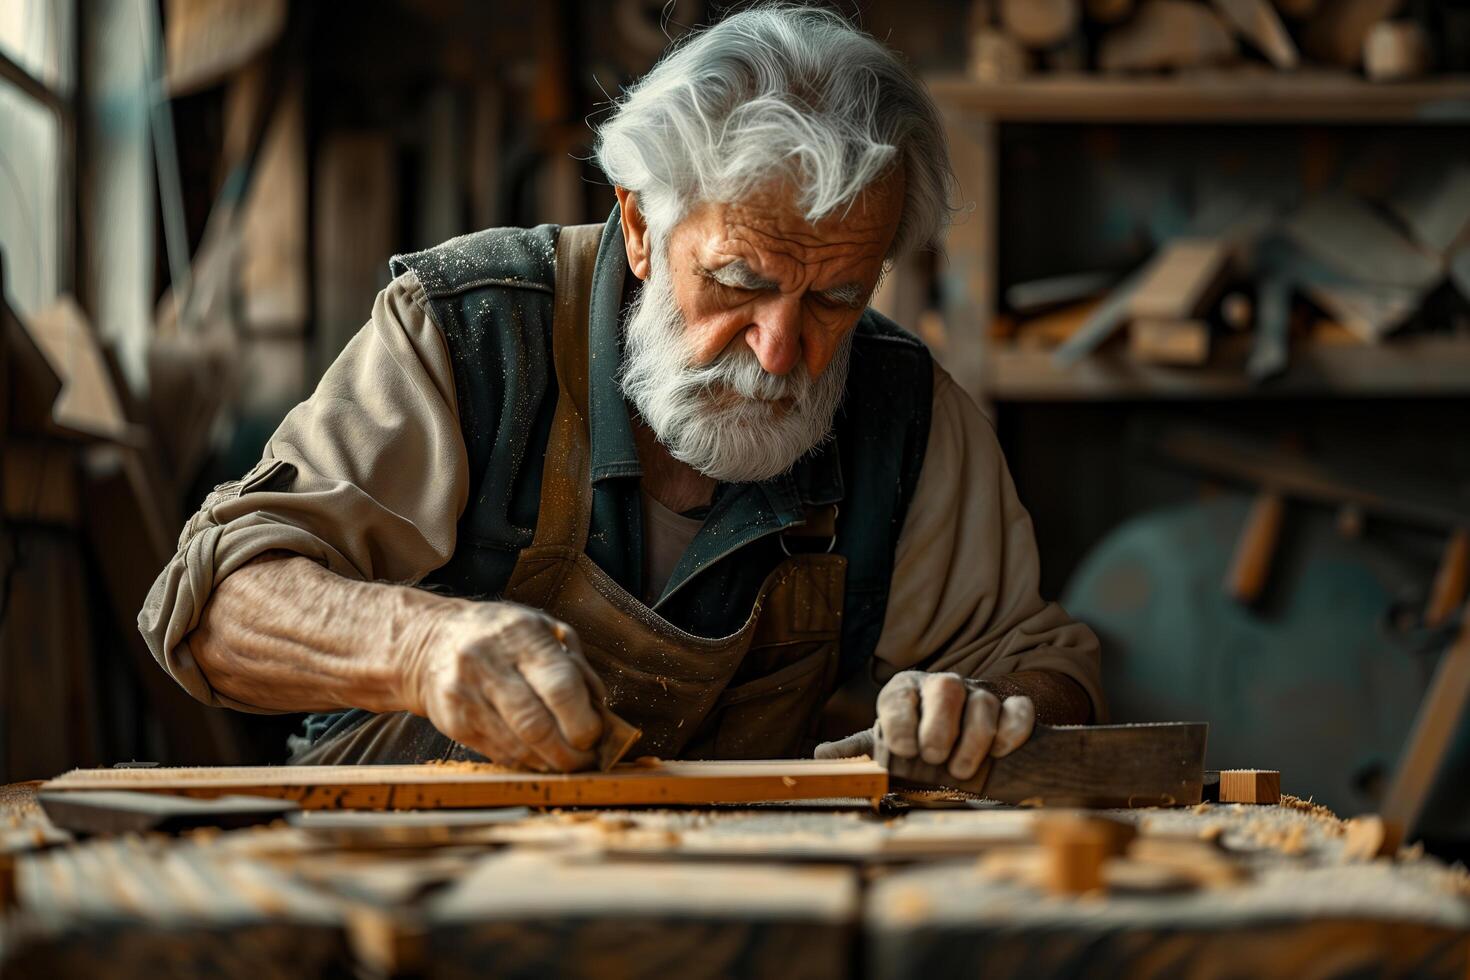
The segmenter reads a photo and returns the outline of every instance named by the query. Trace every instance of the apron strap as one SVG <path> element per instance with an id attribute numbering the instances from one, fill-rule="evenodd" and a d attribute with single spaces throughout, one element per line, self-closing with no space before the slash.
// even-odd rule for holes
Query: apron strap
<path id="1" fill-rule="evenodd" d="M 587 421 L 589 320 L 593 273 L 603 226 L 598 224 L 561 227 L 556 244 L 552 334 L 554 367 L 558 385 L 558 398 L 544 464 L 540 505 L 533 546 L 561 545 L 583 550 L 589 530 L 591 503 L 589 426 Z"/>

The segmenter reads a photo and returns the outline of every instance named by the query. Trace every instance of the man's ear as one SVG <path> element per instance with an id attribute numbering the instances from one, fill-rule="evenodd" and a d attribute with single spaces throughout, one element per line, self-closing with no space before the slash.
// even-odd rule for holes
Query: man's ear
<path id="1" fill-rule="evenodd" d="M 629 268 L 639 280 L 647 280 L 650 270 L 650 245 L 647 225 L 634 193 L 623 187 L 614 187 L 620 207 L 620 218 Z"/>

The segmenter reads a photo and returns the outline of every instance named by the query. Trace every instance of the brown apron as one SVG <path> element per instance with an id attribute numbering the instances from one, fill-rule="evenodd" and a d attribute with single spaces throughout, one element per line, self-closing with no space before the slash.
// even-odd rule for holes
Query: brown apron
<path id="1" fill-rule="evenodd" d="M 799 553 L 788 557 L 766 577 L 743 628 L 728 637 L 707 639 L 679 630 L 622 588 L 584 553 L 591 513 L 590 448 L 587 419 L 589 310 L 592 276 L 601 225 L 563 227 L 557 243 L 553 351 L 559 394 L 544 469 L 538 521 L 532 545 L 521 552 L 503 597 L 544 611 L 575 628 L 589 661 L 606 683 L 610 708 L 644 732 L 633 753 L 671 758 L 784 758 L 807 752 L 818 716 L 837 679 L 846 558 L 828 553 Z M 424 761 L 437 758 L 477 758 L 412 714 L 374 715 L 355 728 L 317 744 L 292 762 L 315 764 Z M 806 526 L 787 530 L 810 540 L 813 530 L 831 539 L 835 508 L 811 514 Z"/>

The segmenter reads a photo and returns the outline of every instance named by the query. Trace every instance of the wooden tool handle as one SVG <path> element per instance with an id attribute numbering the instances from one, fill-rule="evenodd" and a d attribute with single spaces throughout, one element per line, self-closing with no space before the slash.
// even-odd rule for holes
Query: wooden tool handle
<path id="1" fill-rule="evenodd" d="M 1240 535 L 1227 577 L 1226 592 L 1241 604 L 1252 604 L 1260 597 L 1266 584 L 1277 547 L 1284 517 L 1285 499 L 1278 491 L 1266 490 L 1257 496 Z"/>
<path id="2" fill-rule="evenodd" d="M 1462 527 L 1454 532 L 1445 547 L 1432 589 L 1431 596 L 1424 617 L 1426 626 L 1433 628 L 1443 625 L 1465 601 L 1470 580 L 1470 529 Z"/>

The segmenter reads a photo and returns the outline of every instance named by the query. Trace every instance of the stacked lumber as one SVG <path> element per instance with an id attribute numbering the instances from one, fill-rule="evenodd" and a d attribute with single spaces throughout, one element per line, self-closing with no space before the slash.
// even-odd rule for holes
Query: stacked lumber
<path id="1" fill-rule="evenodd" d="M 1230 65 L 1294 72 L 1308 65 L 1363 72 L 1370 79 L 1386 82 L 1423 76 L 1435 64 L 1433 34 L 1403 0 L 1343 0 L 1327 4 L 1306 0 L 977 0 L 971 28 L 971 75 L 984 83 L 1012 82 L 1031 71 L 1129 73 L 1200 70 Z"/>
<path id="2" fill-rule="evenodd" d="M 1215 218 L 1207 205 L 1200 208 L 1186 233 L 1161 241 L 1152 255 L 1126 278 L 1072 274 L 1012 285 L 1005 293 L 1011 335 L 1019 348 L 1052 348 L 1060 366 L 1069 366 L 1097 350 L 1114 335 L 1126 333 L 1128 358 L 1138 363 L 1183 368 L 1227 364 L 1242 369 L 1252 381 L 1263 382 L 1288 369 L 1292 343 L 1378 345 L 1401 333 L 1450 332 L 1470 317 L 1470 165 L 1455 162 L 1427 174 L 1417 173 L 1372 200 L 1340 186 L 1312 194 L 1290 210 L 1243 209 L 1247 217 Z M 1228 349 L 1229 356 L 1216 358 L 1217 349 Z"/>

